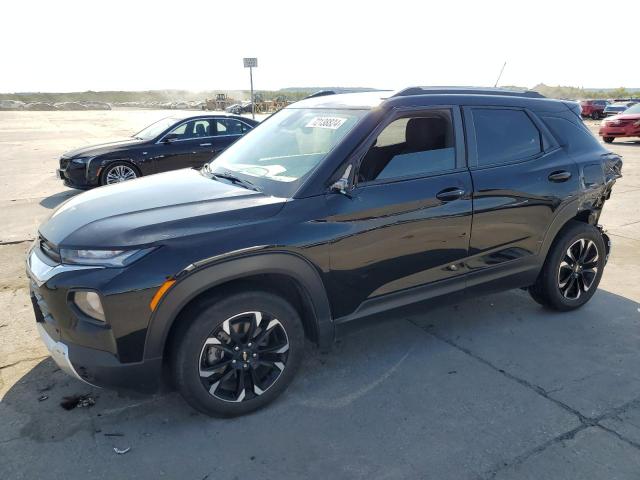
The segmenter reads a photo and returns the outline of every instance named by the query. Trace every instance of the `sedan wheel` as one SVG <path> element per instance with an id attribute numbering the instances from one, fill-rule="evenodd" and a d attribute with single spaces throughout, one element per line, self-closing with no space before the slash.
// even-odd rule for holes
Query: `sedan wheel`
<path id="1" fill-rule="evenodd" d="M 136 171 L 131 167 L 127 165 L 123 164 L 119 164 L 109 168 L 109 169 L 105 174 L 105 184 L 113 184 L 122 182 L 134 179 L 138 176 Z"/>

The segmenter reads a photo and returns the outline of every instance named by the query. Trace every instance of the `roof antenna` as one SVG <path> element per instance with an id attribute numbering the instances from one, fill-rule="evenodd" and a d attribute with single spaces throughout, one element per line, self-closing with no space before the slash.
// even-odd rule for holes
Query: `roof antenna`
<path id="1" fill-rule="evenodd" d="M 496 88 L 506 66 L 507 62 L 505 61 L 501 69 L 498 77 L 494 85 L 494 88 Z"/>

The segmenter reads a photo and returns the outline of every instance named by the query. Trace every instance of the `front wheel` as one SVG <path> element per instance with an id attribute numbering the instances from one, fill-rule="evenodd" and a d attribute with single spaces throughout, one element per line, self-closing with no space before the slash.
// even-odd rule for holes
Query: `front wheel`
<path id="1" fill-rule="evenodd" d="M 140 175 L 137 169 L 132 164 L 125 162 L 116 162 L 109 165 L 102 171 L 100 178 L 100 185 L 109 185 L 135 179 L 139 177 Z"/>
<path id="2" fill-rule="evenodd" d="M 301 359 L 304 342 L 304 335 L 301 321 L 295 309 L 284 299 L 271 293 L 254 291 L 227 296 L 197 309 L 194 318 L 181 320 L 190 322 L 177 341 L 173 362 L 173 373 L 176 386 L 186 401 L 198 410 L 208 415 L 228 417 L 245 414 L 268 404 L 284 391 L 293 378 Z"/>
<path id="3" fill-rule="evenodd" d="M 614 141 L 614 137 L 606 136 L 604 137 L 603 138 L 604 142 L 608 143 L 612 143 Z"/>
<path id="4" fill-rule="evenodd" d="M 534 300 L 546 307 L 561 311 L 567 311 L 580 307 L 590 300 L 598 286 L 604 269 L 606 257 L 606 247 L 601 232 L 593 226 L 582 222 L 574 221 L 562 230 L 558 235 L 547 255 L 544 265 L 534 285 L 529 288 L 529 292 Z"/>
<path id="5" fill-rule="evenodd" d="M 591 113 L 591 118 L 594 120 L 598 120 L 600 117 L 600 115 L 598 111 L 595 111 Z"/>

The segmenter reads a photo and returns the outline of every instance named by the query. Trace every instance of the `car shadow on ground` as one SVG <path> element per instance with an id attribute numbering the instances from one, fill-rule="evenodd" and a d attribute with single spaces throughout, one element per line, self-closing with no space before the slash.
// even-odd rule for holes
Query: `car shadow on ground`
<path id="1" fill-rule="evenodd" d="M 433 378 L 433 372 L 443 370 L 449 375 L 461 366 L 448 365 L 442 350 L 454 350 L 457 342 L 464 344 L 455 354 L 464 357 L 463 349 L 468 348 L 502 368 L 519 365 L 519 373 L 548 391 L 564 388 L 577 378 L 590 375 L 616 376 L 637 390 L 638 379 L 633 366 L 640 362 L 640 352 L 632 346 L 638 342 L 637 321 L 638 303 L 600 289 L 588 305 L 578 311 L 563 313 L 546 311 L 529 299 L 524 291 L 512 291 L 466 301 L 433 309 L 418 305 L 362 322 L 339 340 L 331 351 L 322 353 L 309 346 L 298 376 L 287 392 L 267 409 L 247 417 L 278 415 L 293 408 L 338 411 L 351 408 L 372 395 L 379 395 L 380 402 L 386 399 L 384 383 L 399 375 L 400 382 L 409 364 L 417 377 Z M 92 387 L 64 375 L 48 357 L 31 369 L 10 388 L 0 402 L 0 442 L 21 438 L 41 442 L 58 442 L 79 432 L 97 435 L 148 427 L 148 416 L 166 422 L 169 418 L 174 428 L 181 430 L 203 416 L 195 412 L 175 393 L 146 396 L 126 395 Z M 92 406 L 81 406 L 67 411 L 59 405 L 65 398 L 88 394 L 96 403 Z M 452 391 L 443 390 L 432 399 L 441 411 L 453 399 L 447 397 Z M 617 400 L 613 384 L 604 393 Z M 397 405 L 388 408 L 405 408 L 402 398 L 396 398 Z M 476 396 L 482 393 L 464 390 L 458 394 Z M 405 387 L 409 393 L 416 386 L 409 383 Z M 605 387 L 592 378 L 595 388 Z M 502 402 L 497 400 L 494 406 L 498 410 Z M 581 395 L 589 395 L 590 391 L 581 391 Z"/>
<path id="2" fill-rule="evenodd" d="M 62 203 L 67 200 L 83 192 L 79 190 L 66 190 L 49 196 L 42 199 L 39 203 L 42 206 L 48 209 L 53 209 L 57 207 Z"/>

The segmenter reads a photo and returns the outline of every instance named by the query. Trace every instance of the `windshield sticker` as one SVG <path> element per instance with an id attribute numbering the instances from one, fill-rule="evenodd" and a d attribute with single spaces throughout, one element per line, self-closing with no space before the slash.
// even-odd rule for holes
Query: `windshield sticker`
<path id="1" fill-rule="evenodd" d="M 322 128 L 335 130 L 341 127 L 345 123 L 347 119 L 338 117 L 314 117 L 310 122 L 306 124 L 305 128 Z"/>

